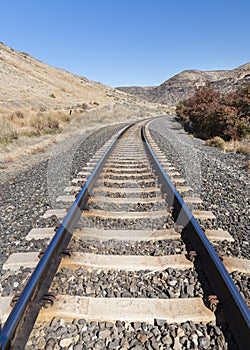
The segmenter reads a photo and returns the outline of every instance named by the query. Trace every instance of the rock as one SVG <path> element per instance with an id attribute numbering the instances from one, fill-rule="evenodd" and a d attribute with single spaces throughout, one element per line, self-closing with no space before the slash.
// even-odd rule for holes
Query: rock
<path id="1" fill-rule="evenodd" d="M 147 335 L 143 333 L 139 333 L 137 336 L 137 338 L 140 342 L 144 344 L 148 339 Z"/>
<path id="2" fill-rule="evenodd" d="M 60 344 L 61 347 L 69 347 L 72 343 L 73 339 L 71 338 L 64 338 L 66 339 L 62 339 L 59 344 Z"/>
<path id="3" fill-rule="evenodd" d="M 111 341 L 108 345 L 108 349 L 117 349 L 117 348 L 119 345 L 119 341 L 117 340 L 113 340 L 115 341 Z"/>
<path id="4" fill-rule="evenodd" d="M 194 296 L 194 289 L 195 289 L 194 285 L 188 285 L 186 291 L 189 296 Z"/>
<path id="5" fill-rule="evenodd" d="M 57 342 L 56 339 L 52 338 L 50 338 L 46 343 L 45 350 L 54 350 L 56 342 Z"/>
<path id="6" fill-rule="evenodd" d="M 205 337 L 201 337 L 200 339 L 199 337 L 199 346 L 203 348 L 201 349 L 209 349 L 210 347 L 210 343 L 209 339 Z"/>
<path id="7" fill-rule="evenodd" d="M 153 349 L 155 350 L 159 350 L 160 348 L 158 343 L 155 338 L 153 338 L 150 343 Z"/>
<path id="8" fill-rule="evenodd" d="M 139 322 L 134 322 L 132 323 L 132 327 L 133 327 L 135 331 L 137 331 L 141 329 L 141 323 Z"/>
<path id="9" fill-rule="evenodd" d="M 96 350 L 100 350 L 105 349 L 105 344 L 102 340 L 98 340 L 94 345 L 94 349 Z"/>
<path id="10" fill-rule="evenodd" d="M 103 329 L 105 330 L 101 330 L 98 334 L 98 337 L 104 339 L 109 337 L 111 333 L 109 329 Z"/>
<path id="11" fill-rule="evenodd" d="M 173 342 L 172 338 L 168 335 L 167 335 L 165 336 L 161 339 L 161 340 L 163 344 L 167 346 L 167 348 L 171 346 L 173 343 Z"/>
<path id="12" fill-rule="evenodd" d="M 182 350 L 182 347 L 178 337 L 177 336 L 174 340 L 174 344 L 173 349 L 176 350 Z"/>
<path id="13" fill-rule="evenodd" d="M 177 336 L 181 338 L 181 337 L 185 336 L 185 332 L 183 328 L 179 327 L 178 326 L 177 332 Z"/>

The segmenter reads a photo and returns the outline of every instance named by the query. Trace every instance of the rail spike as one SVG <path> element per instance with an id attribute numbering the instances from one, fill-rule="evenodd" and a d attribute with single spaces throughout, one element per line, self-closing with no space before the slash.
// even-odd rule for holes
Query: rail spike
<path id="1" fill-rule="evenodd" d="M 54 303 L 56 299 L 56 294 L 51 292 L 48 292 L 44 294 L 42 300 L 42 305 L 43 307 L 48 308 L 49 306 L 53 306 Z"/>

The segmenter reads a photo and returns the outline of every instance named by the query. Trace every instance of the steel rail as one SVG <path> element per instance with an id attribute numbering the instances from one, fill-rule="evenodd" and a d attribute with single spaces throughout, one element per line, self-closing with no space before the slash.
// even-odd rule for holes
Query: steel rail
<path id="1" fill-rule="evenodd" d="M 234 283 L 220 259 L 197 221 L 194 217 L 189 209 L 160 164 L 147 138 L 144 125 L 142 128 L 142 140 L 144 141 L 153 166 L 156 171 L 164 193 L 167 195 L 166 200 L 169 206 L 173 206 L 174 210 L 173 215 L 184 228 L 185 236 L 187 236 L 192 245 L 192 248 L 197 252 L 198 258 L 209 282 L 222 303 L 225 318 L 231 330 L 240 350 L 245 350 L 249 347 L 250 341 L 250 312 L 247 306 Z"/>
<path id="2" fill-rule="evenodd" d="M 110 153 L 121 136 L 133 125 L 133 123 L 123 128 L 120 133 L 112 142 L 96 165 L 94 169 L 56 232 L 42 257 L 29 279 L 25 287 L 13 308 L 2 329 L 0 328 L 0 338 L 1 342 L 0 347 L 1 350 L 14 349 L 23 349 L 26 343 L 42 304 L 42 298 L 44 293 L 48 291 L 50 284 L 62 258 L 62 253 L 66 248 L 72 235 L 73 230 L 81 215 L 83 209 L 90 195 L 96 180 L 101 172 Z"/>

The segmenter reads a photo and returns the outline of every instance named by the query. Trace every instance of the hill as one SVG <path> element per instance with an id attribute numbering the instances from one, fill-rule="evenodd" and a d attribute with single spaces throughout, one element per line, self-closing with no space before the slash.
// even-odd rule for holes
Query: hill
<path id="1" fill-rule="evenodd" d="M 180 73 L 167 80 L 159 86 L 147 87 L 138 87 L 134 86 L 130 87 L 118 87 L 118 89 L 129 94 L 137 96 L 150 102 L 166 104 L 172 106 L 194 94 L 194 86 L 204 86 L 206 81 L 210 81 L 218 91 L 224 94 L 234 90 L 238 87 L 243 85 L 245 82 L 250 81 L 250 62 L 235 69 L 231 70 L 206 71 L 192 70 L 187 70 Z"/>
<path id="2" fill-rule="evenodd" d="M 73 74 L 61 69 L 50 66 L 32 57 L 28 54 L 23 52 L 19 52 L 1 43 L 0 44 L 0 79 L 1 83 L 0 96 L 0 112 L 11 109 L 35 108 L 64 109 L 71 108 L 78 105 L 87 104 L 89 107 L 99 105 L 106 105 L 115 102 L 134 102 L 138 99 L 100 83 L 91 81 L 83 77 Z"/>

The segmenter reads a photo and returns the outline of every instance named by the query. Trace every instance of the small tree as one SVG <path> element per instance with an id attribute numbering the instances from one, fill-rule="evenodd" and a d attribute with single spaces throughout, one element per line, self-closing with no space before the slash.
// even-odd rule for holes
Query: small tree
<path id="1" fill-rule="evenodd" d="M 177 106 L 177 113 L 183 121 L 185 126 L 191 131 L 198 136 L 205 139 L 219 136 L 229 140 L 230 134 L 227 132 L 230 127 L 237 112 L 237 108 L 233 106 L 229 106 L 224 103 L 219 92 L 214 89 L 211 83 L 207 82 L 204 87 L 195 88 L 195 93 L 194 95 Z"/>

